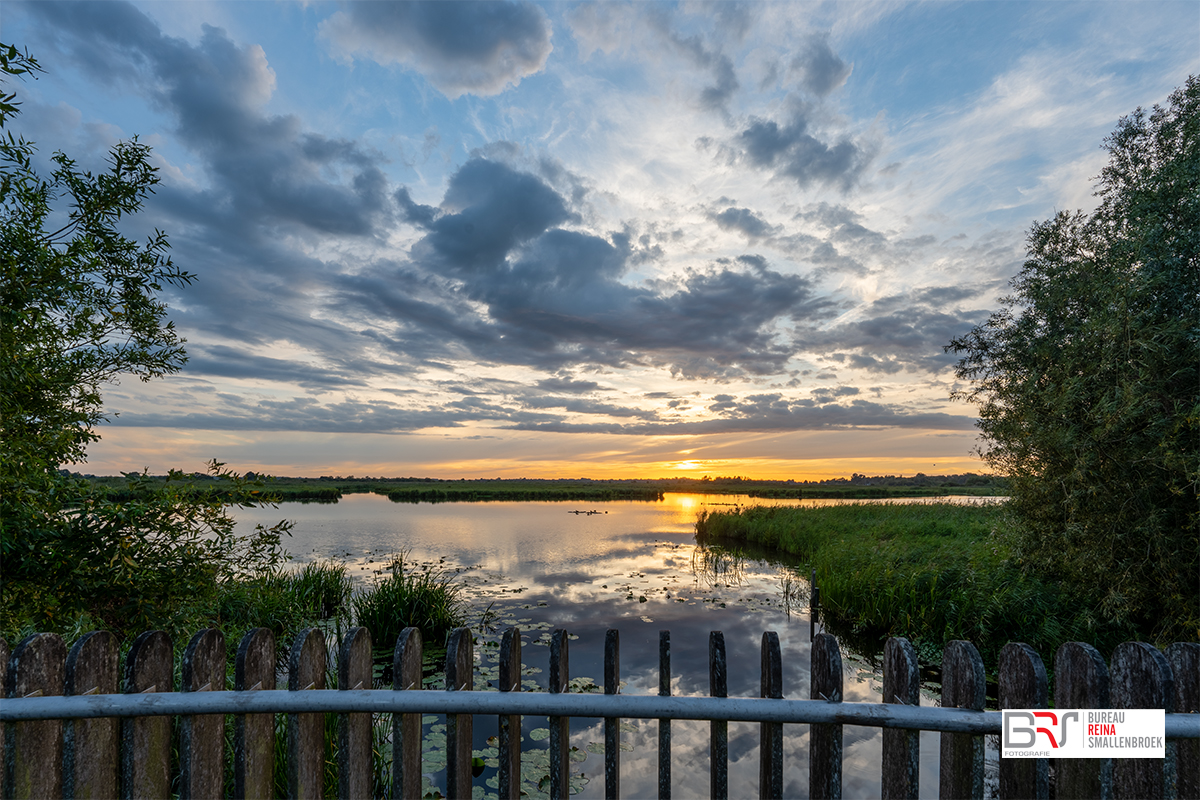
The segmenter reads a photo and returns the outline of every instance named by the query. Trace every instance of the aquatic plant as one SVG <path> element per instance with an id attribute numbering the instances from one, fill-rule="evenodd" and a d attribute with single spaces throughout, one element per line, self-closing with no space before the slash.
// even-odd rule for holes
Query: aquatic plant
<path id="1" fill-rule="evenodd" d="M 352 607 L 357 624 L 368 628 L 377 647 L 387 643 L 389 650 L 405 627 L 420 627 L 424 640 L 431 643 L 442 642 L 450 630 L 463 624 L 465 604 L 461 596 L 461 586 L 453 581 L 453 575 L 427 564 L 414 568 L 406 562 L 406 552 L 392 557 L 391 573 L 354 597 Z"/>

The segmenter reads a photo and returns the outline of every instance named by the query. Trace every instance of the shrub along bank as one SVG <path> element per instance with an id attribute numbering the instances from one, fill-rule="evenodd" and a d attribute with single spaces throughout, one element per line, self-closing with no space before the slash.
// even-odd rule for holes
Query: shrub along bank
<path id="1" fill-rule="evenodd" d="M 1023 568 L 1013 559 L 1008 541 L 1009 512 L 1002 504 L 964 505 L 945 503 L 865 503 L 818 507 L 753 507 L 701 514 L 695 526 L 699 540 L 737 540 L 775 548 L 804 559 L 816 572 L 823 612 L 865 639 L 901 635 L 915 642 L 924 659 L 939 660 L 943 643 L 960 638 L 976 644 L 988 665 L 997 663 L 999 650 L 1009 641 L 1024 641 L 1044 653 L 1051 653 L 1065 640 L 1087 641 L 1106 652 L 1131 634 L 1112 626 L 1088 625 L 1082 605 L 1086 594 Z"/>

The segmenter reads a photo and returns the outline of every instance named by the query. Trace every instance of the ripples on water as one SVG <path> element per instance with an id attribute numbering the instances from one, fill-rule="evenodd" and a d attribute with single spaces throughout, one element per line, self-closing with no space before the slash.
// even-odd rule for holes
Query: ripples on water
<path id="1" fill-rule="evenodd" d="M 384 569 L 392 554 L 404 551 L 410 561 L 434 564 L 459 575 L 472 602 L 475 626 L 486 611 L 494 639 L 509 624 L 523 629 L 523 662 L 541 670 L 528 676 L 544 688 L 549 654 L 541 635 L 557 627 L 570 631 L 570 674 L 603 683 L 603 633 L 609 627 L 620 630 L 624 692 L 657 694 L 659 630 L 671 630 L 673 693 L 700 696 L 708 693 L 707 652 L 709 630 L 725 631 L 730 696 L 758 696 L 762 631 L 777 631 L 783 654 L 785 698 L 809 699 L 808 582 L 796 562 L 747 557 L 736 551 L 698 547 L 693 526 L 699 510 L 719 511 L 747 505 L 811 505 L 865 501 L 756 499 L 744 496 L 667 494 L 664 502 L 520 502 L 396 504 L 379 495 L 353 495 L 334 504 L 284 504 L 277 508 L 238 510 L 239 523 L 273 523 L 284 517 L 296 523 L 286 547 L 298 563 L 329 557 L 347 564 L 356 583 L 364 586 Z M 708 723 L 673 722 L 673 790 L 679 797 L 708 796 Z M 846 797 L 879 796 L 880 729 L 845 726 L 843 792 Z M 622 793 L 632 798 L 657 794 L 657 723 L 634 720 L 622 739 L 633 747 L 622 755 Z M 729 723 L 730 787 L 755 787 L 758 780 L 758 724 Z M 808 796 L 807 725 L 785 726 L 785 797 Z M 881 677 L 872 658 L 843 651 L 845 701 L 879 702 Z M 938 735 L 921 733 L 921 789 L 931 791 L 937 784 Z M 604 737 L 600 720 L 572 719 L 572 745 L 595 754 Z M 592 755 L 576 766 L 588 779 L 578 797 L 603 797 L 603 756 Z M 476 724 L 476 748 L 484 748 L 496 724 L 481 718 Z M 484 677 L 491 672 L 486 648 L 476 647 Z M 526 718 L 524 728 L 528 748 L 532 731 L 545 723 Z M 960 502 L 978 502 L 988 498 L 955 498 Z"/>

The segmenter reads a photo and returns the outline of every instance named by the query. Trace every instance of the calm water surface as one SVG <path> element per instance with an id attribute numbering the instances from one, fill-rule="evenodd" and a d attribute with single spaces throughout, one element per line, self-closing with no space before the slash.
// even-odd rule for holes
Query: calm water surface
<path id="1" fill-rule="evenodd" d="M 367 586 L 394 554 L 403 551 L 410 562 L 432 564 L 457 574 L 470 591 L 475 626 L 486 613 L 496 631 L 516 623 L 523 631 L 523 662 L 540 670 L 527 676 L 544 687 L 549 653 L 543 638 L 556 627 L 578 636 L 570 642 L 570 674 L 603 684 L 603 641 L 606 628 L 619 629 L 624 692 L 657 694 L 659 630 L 671 630 L 673 691 L 684 696 L 708 693 L 707 652 L 709 631 L 724 630 L 729 666 L 729 695 L 758 697 L 762 631 L 777 631 L 782 648 L 785 698 L 809 698 L 809 630 L 807 582 L 795 562 L 749 558 L 696 545 L 693 526 L 698 512 L 758 504 L 807 505 L 844 501 L 765 500 L 743 496 L 668 494 L 662 502 L 520 502 L 396 504 L 379 495 L 349 495 L 336 504 L 284 504 L 277 508 L 239 510 L 238 523 L 273 523 L 284 517 L 296 523 L 286 546 L 298 563 L 330 557 L 347 563 L 357 583 Z M 681 798 L 708 796 L 708 723 L 675 721 L 673 725 L 673 792 Z M 843 793 L 846 798 L 878 796 L 881 738 L 878 728 L 844 727 Z M 657 723 L 634 720 L 622 740 L 633 747 L 622 755 L 622 795 L 628 797 L 656 796 Z M 758 794 L 758 724 L 729 723 L 730 788 L 734 797 Z M 579 797 L 603 797 L 603 732 L 600 720 L 572 719 L 572 742 L 587 759 L 575 765 L 586 780 Z M 880 702 L 881 677 L 870 658 L 843 650 L 845 701 Z M 785 726 L 785 797 L 808 795 L 807 725 Z M 922 791 L 936 792 L 938 735 L 922 733 Z M 476 748 L 484 748 L 496 725 L 482 718 L 476 722 Z M 525 719 L 526 747 L 539 747 L 534 730 L 546 722 Z M 477 648 L 483 679 L 492 673 L 486 648 Z M 430 775 L 435 782 L 444 785 L 444 775 Z M 476 781 L 482 788 L 492 769 Z"/>

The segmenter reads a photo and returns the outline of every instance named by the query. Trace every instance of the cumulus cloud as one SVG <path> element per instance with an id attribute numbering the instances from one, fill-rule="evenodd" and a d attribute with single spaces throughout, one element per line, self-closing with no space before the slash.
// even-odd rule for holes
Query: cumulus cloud
<path id="1" fill-rule="evenodd" d="M 730 206 L 719 212 L 710 212 L 709 216 L 722 229 L 740 232 L 748 238 L 754 240 L 775 234 L 779 230 L 778 226 L 773 226 L 766 222 L 760 215 L 748 208 Z"/>
<path id="2" fill-rule="evenodd" d="M 381 64 L 399 63 L 418 71 L 443 93 L 453 99 L 465 94 L 492 96 L 540 71 L 552 49 L 550 24 L 544 12 L 531 2 L 488 2 L 465 0 L 458 2 L 350 2 L 320 25 L 320 31 L 341 55 L 367 57 Z"/>
<path id="3" fill-rule="evenodd" d="M 823 97 L 844 85 L 852 72 L 853 66 L 843 61 L 830 47 L 828 32 L 813 34 L 807 37 L 802 46 L 801 51 L 791 62 L 790 71 L 797 76 L 800 83 L 808 92 Z"/>
<path id="4" fill-rule="evenodd" d="M 822 141 L 811 128 L 808 108 L 796 103 L 789 118 L 783 124 L 771 119 L 753 117 L 733 139 L 730 145 L 739 156 L 756 168 L 773 171 L 777 177 L 793 180 L 802 188 L 814 185 L 834 186 L 846 192 L 856 183 L 874 158 L 875 147 L 844 134 L 829 141 Z"/>

